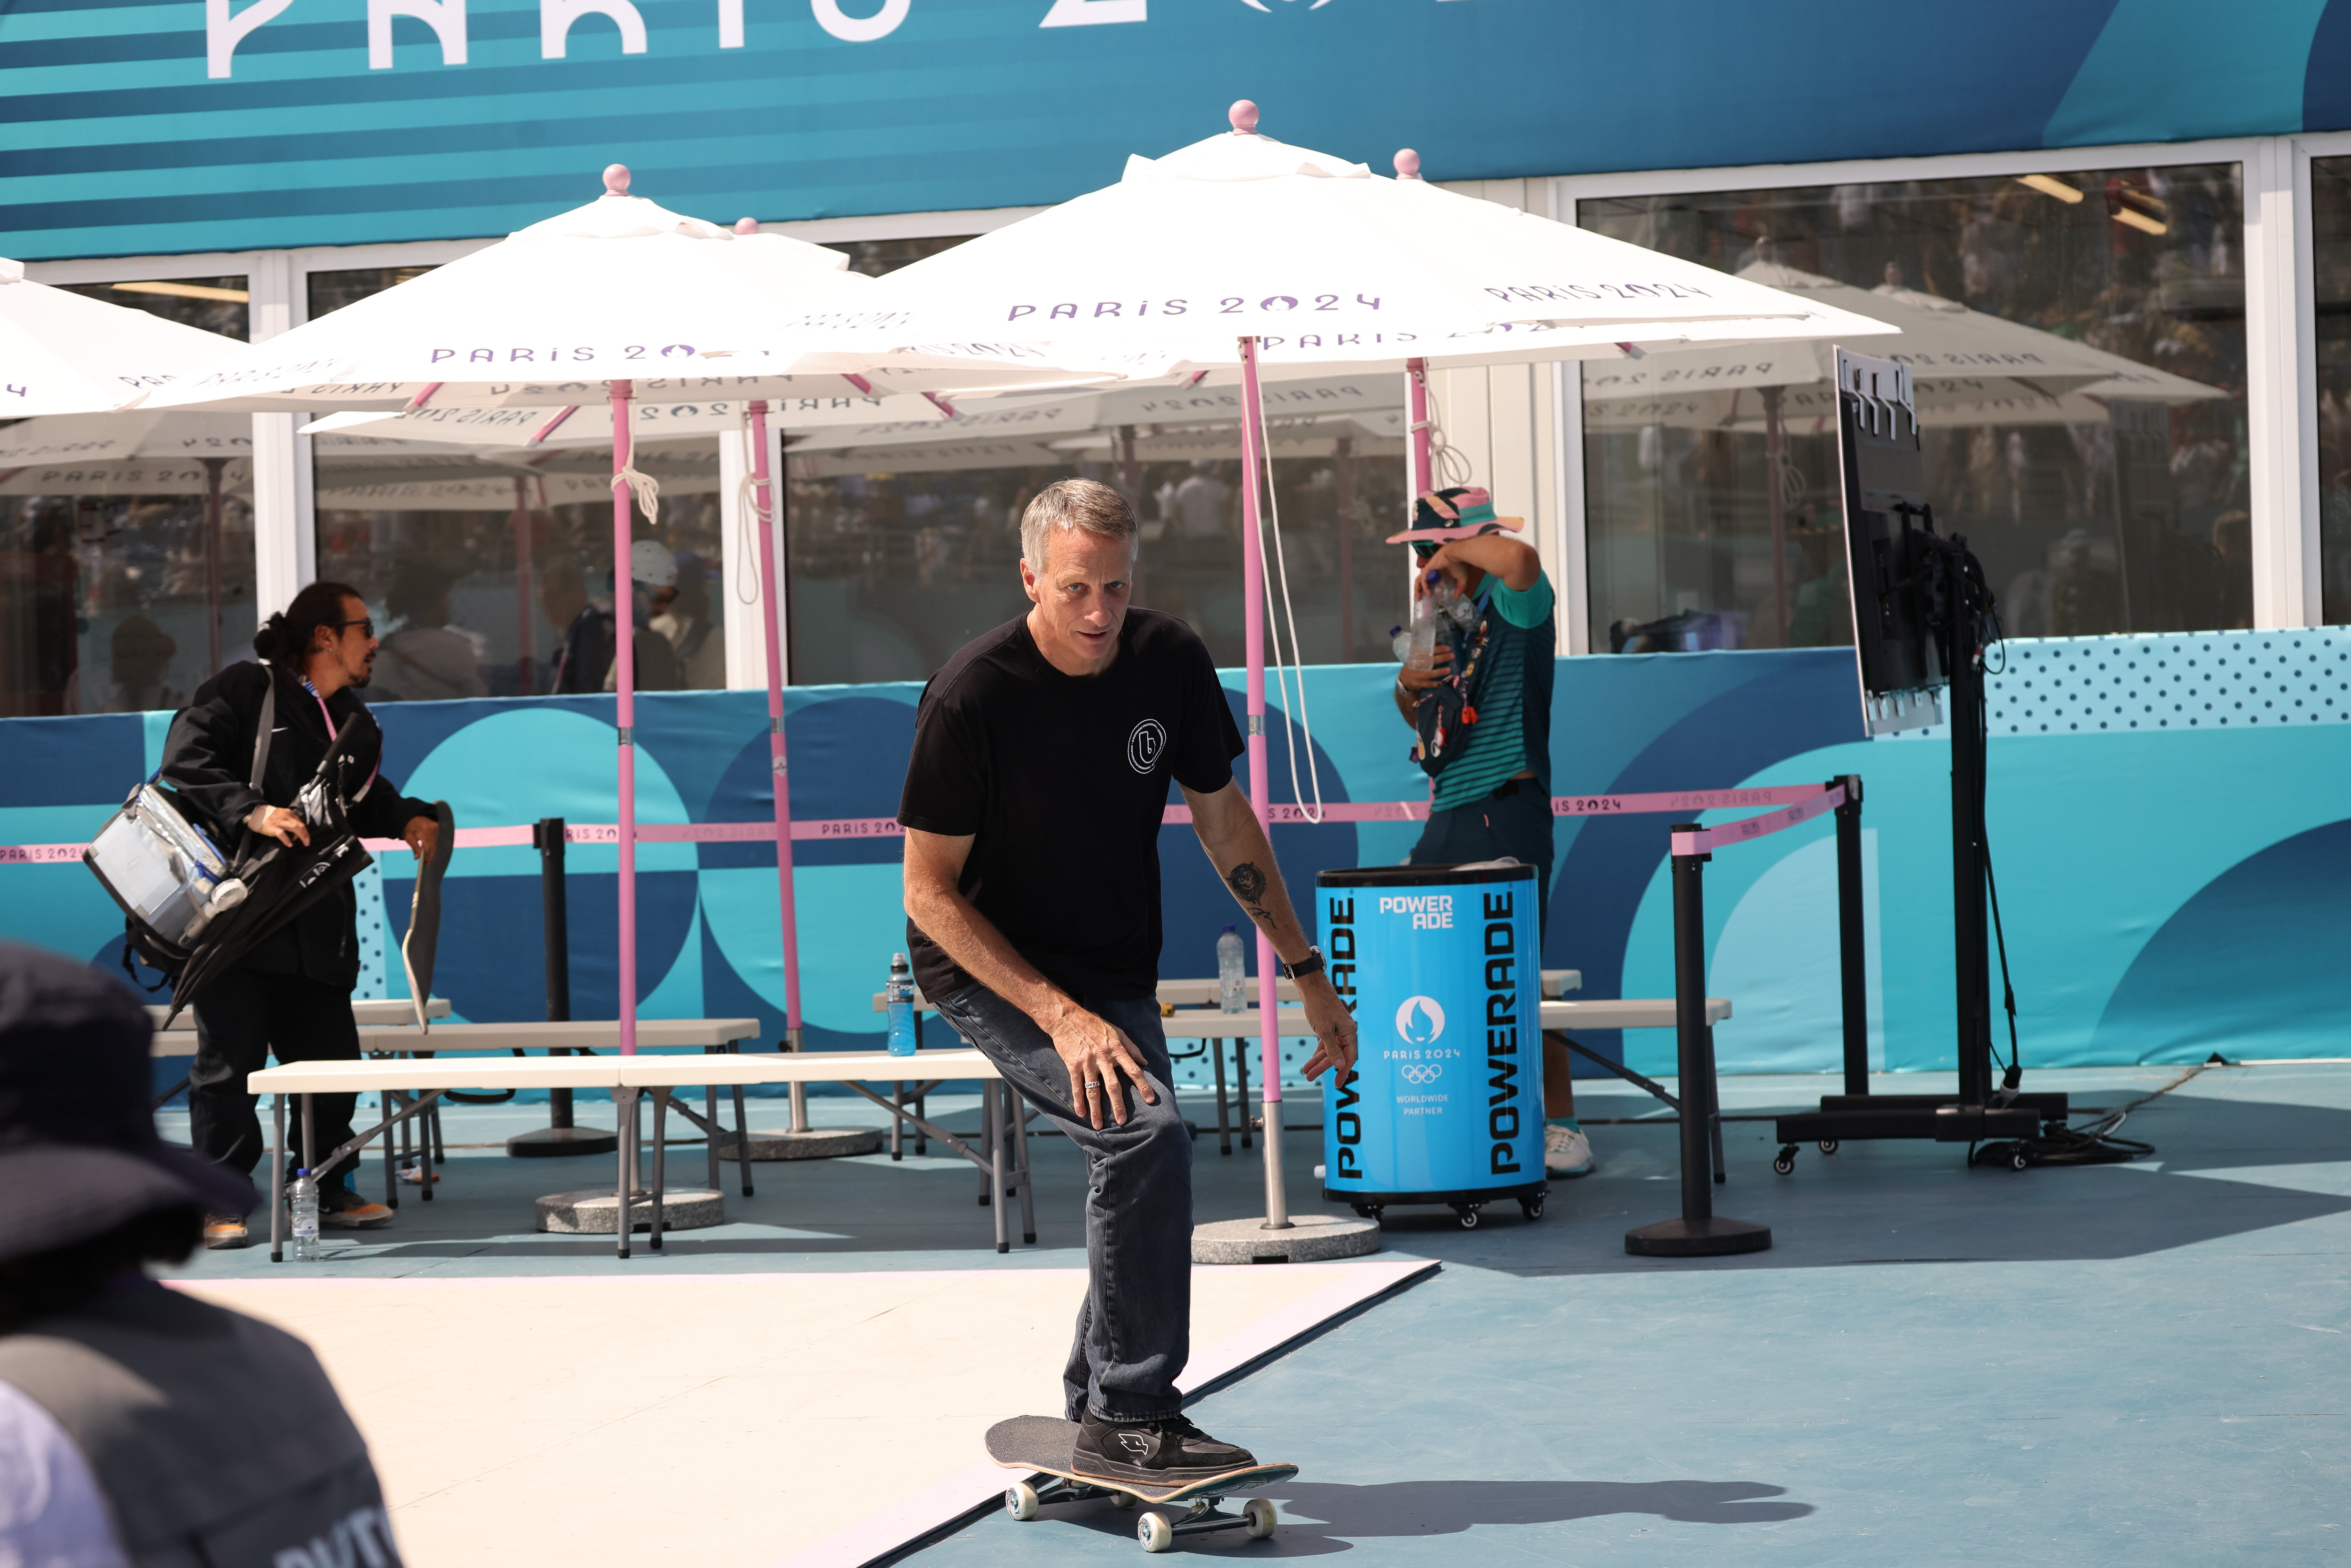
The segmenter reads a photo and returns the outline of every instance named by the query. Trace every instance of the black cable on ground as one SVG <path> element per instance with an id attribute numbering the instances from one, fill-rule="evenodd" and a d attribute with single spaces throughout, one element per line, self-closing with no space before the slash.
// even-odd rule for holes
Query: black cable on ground
<path id="1" fill-rule="evenodd" d="M 2155 1153 L 2155 1145 L 2115 1135 L 2133 1112 L 2182 1086 L 2219 1062 L 2210 1061 L 2194 1065 L 2158 1089 L 2104 1114 L 2082 1128 L 2046 1127 L 2035 1137 L 1983 1144 L 1970 1152 L 1970 1164 L 2009 1165 L 2020 1152 L 2027 1164 L 2067 1166 L 2123 1163 Z"/>

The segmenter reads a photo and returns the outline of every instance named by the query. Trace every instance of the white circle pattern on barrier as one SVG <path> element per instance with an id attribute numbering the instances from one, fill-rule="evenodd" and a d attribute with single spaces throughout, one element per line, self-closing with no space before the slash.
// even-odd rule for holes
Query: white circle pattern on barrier
<path id="1" fill-rule="evenodd" d="M 2009 641 L 2005 671 L 1987 683 L 1991 733 L 2016 735 L 2239 727 L 2351 721 L 2351 628 L 2320 628 L 2286 631 Z"/>
<path id="2" fill-rule="evenodd" d="M 1986 680 L 1989 727 L 1994 737 L 2224 729 L 2351 722 L 2351 626 L 2291 630 L 2005 640 L 1992 656 L 1999 669 Z M 1884 737 L 1891 740 L 1949 738 L 1947 724 Z"/>

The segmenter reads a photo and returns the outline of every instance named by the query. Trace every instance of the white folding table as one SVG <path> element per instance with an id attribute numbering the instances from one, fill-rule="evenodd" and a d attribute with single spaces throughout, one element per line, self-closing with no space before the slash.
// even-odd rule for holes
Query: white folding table
<path id="1" fill-rule="evenodd" d="M 197 1051 L 197 1032 L 192 1026 L 165 1030 L 162 1027 L 171 1009 L 151 1005 L 146 1009 L 157 1027 L 150 1054 L 155 1058 L 193 1057 Z M 413 1019 L 413 1003 L 406 999 L 354 999 L 351 1004 L 355 1022 L 361 1026 L 394 1024 Z M 426 1003 L 427 1019 L 445 1019 L 451 1014 L 451 1004 L 445 998 L 433 998 Z"/>
<path id="2" fill-rule="evenodd" d="M 1023 1244 L 1035 1245 L 1036 1236 L 1026 1131 L 1030 1110 L 984 1053 L 967 1045 L 950 1049 L 920 1049 L 911 1056 L 872 1051 L 761 1052 L 726 1057 L 726 1071 L 742 1076 L 720 1081 L 751 1083 L 839 1082 L 892 1114 L 892 1157 L 900 1157 L 904 1125 L 912 1124 L 921 1135 L 942 1142 L 977 1166 L 985 1178 L 981 1202 L 993 1207 L 997 1251 L 1009 1251 L 1007 1201 L 1016 1190 L 1021 1206 Z M 922 1106 L 923 1096 L 944 1082 L 977 1081 L 981 1085 L 980 1148 L 925 1119 Z M 886 1099 L 867 1084 L 890 1082 L 893 1095 Z"/>
<path id="3" fill-rule="evenodd" d="M 701 1084 L 711 1096 L 707 1116 L 680 1103 L 675 1108 L 706 1133 L 711 1186 L 717 1188 L 721 1129 L 716 1119 L 715 1092 L 721 1084 L 736 1088 L 737 1152 L 747 1195 L 751 1186 L 740 1085 L 769 1081 L 732 1067 L 774 1058 L 715 1053 L 761 1032 L 757 1019 L 638 1020 L 638 1043 L 646 1047 L 700 1048 L 705 1054 L 690 1056 L 670 1051 L 633 1056 L 392 1056 L 284 1064 L 247 1075 L 247 1092 L 273 1094 L 271 1260 L 282 1260 L 287 1095 L 301 1095 L 303 1166 L 322 1169 L 426 1112 L 452 1089 L 608 1088 L 613 1092 L 620 1125 L 618 1254 L 630 1256 L 629 1204 L 649 1186 L 653 1195 L 652 1247 L 662 1248 L 660 1196 L 664 1186 L 665 1116 L 678 1087 Z M 427 1032 L 413 1024 L 361 1027 L 361 1049 L 371 1051 L 481 1051 L 537 1046 L 553 1051 L 618 1050 L 617 1020 L 443 1024 Z M 383 1114 L 378 1124 L 320 1157 L 311 1128 L 313 1094 L 381 1091 Z M 651 1183 L 640 1183 L 639 1097 L 649 1092 L 655 1099 L 655 1155 Z M 428 1163 L 423 1197 L 433 1197 Z"/>

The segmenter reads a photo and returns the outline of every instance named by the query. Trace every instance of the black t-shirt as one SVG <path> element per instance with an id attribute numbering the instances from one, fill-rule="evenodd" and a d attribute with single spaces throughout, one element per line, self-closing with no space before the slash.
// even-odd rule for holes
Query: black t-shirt
<path id="1" fill-rule="evenodd" d="M 1171 778 L 1197 793 L 1223 789 L 1243 745 L 1206 646 L 1186 623 L 1167 614 L 1134 609 L 1125 616 L 1117 659 L 1100 676 L 1071 677 L 1047 663 L 1022 617 L 967 643 L 929 682 L 922 698 L 898 821 L 913 830 L 975 838 L 959 889 L 1030 964 L 1071 995 L 1134 999 L 1154 995 L 1162 933 L 1157 842 Z M 941 998 L 975 982 L 909 920 L 909 953 L 925 995 Z"/>

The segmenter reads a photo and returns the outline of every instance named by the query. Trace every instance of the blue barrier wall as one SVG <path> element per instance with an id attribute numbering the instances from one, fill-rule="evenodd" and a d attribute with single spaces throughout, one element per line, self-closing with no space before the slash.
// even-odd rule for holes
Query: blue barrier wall
<path id="1" fill-rule="evenodd" d="M 2351 997 L 2339 977 L 2351 922 L 2351 630 L 2013 642 L 1992 688 L 1991 820 L 2027 1067 L 2340 1054 Z M 1865 778 L 1873 1055 L 1896 1071 L 1952 1065 L 1948 747 L 1937 736 L 1862 738 L 1850 653 L 1823 650 L 1574 658 L 1559 662 L 1553 730 L 1557 791 L 1595 793 L 1814 781 L 1850 771 Z M 1707 872 L 1712 991 L 1735 1000 L 1718 1048 L 1727 1071 L 1828 1070 L 1838 1062 L 1833 824 L 1826 819 L 1718 854 Z M 385 705 L 386 770 L 413 794 L 450 800 L 460 825 L 613 820 L 613 735 L 609 697 Z M 642 1005 L 649 1016 L 756 1016 L 779 1034 L 782 990 L 772 851 L 762 844 L 645 845 L 640 852 Z M 1582 968 L 1588 996 L 1671 994 L 1666 818 L 1562 819 L 1547 963 Z M 870 998 L 904 937 L 896 841 L 800 841 L 797 882 L 810 1045 L 879 1047 Z M 166 715 L 0 720 L 0 844 L 85 839 L 158 754 Z M 640 813 L 646 821 L 767 821 L 765 702 L 758 693 L 653 694 L 640 699 Z M 438 989 L 465 1019 L 533 1019 L 542 1009 L 537 856 L 528 847 L 462 851 L 451 867 Z M 804 820 L 893 815 L 918 687 L 896 685 L 793 689 L 788 702 L 795 812 Z M 1426 795 L 1387 695 L 1392 666 L 1338 666 L 1308 671 L 1313 758 L 1326 800 L 1393 800 Z M 0 933 L 112 961 L 121 938 L 118 913 L 85 870 L 73 865 L 0 865 Z M 580 845 L 570 851 L 574 1016 L 615 1013 L 615 852 Z M 1167 975 L 1212 975 L 1214 936 L 1237 913 L 1186 829 L 1163 834 Z M 1418 831 L 1408 825 L 1277 828 L 1277 855 L 1294 886 L 1321 867 L 1399 861 Z M 395 950 L 412 884 L 404 856 L 385 857 L 372 934 L 395 957 L 370 976 L 374 994 L 402 995 Z M 1669 1031 L 1593 1038 L 1640 1068 L 1670 1071 Z M 1290 743 L 1312 796 L 1302 733 L 1275 723 L 1273 796 L 1290 800 Z"/>

